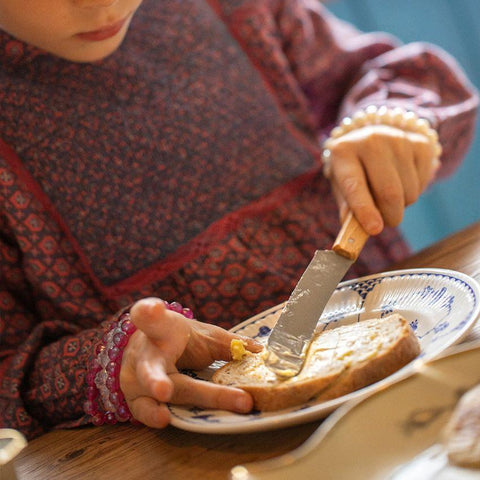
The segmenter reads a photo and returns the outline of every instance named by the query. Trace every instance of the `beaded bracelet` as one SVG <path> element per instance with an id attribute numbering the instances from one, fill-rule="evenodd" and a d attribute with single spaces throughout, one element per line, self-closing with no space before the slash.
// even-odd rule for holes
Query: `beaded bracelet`
<path id="1" fill-rule="evenodd" d="M 121 313 L 118 319 L 109 323 L 101 340 L 95 347 L 94 355 L 89 365 L 86 378 L 87 382 L 87 399 L 84 405 L 84 411 L 91 416 L 93 425 L 112 424 L 119 422 L 134 421 L 120 386 L 119 376 L 122 362 L 123 352 L 131 336 L 136 330 L 136 326 L 131 321 L 128 309 Z M 183 314 L 186 318 L 193 319 L 193 312 L 189 309 L 176 302 L 169 303 L 165 302 L 167 309 Z"/>
<path id="2" fill-rule="evenodd" d="M 408 132 L 412 132 L 424 135 L 433 147 L 434 154 L 433 161 L 439 158 L 442 152 L 442 148 L 439 142 L 436 130 L 431 127 L 429 121 L 423 118 L 419 118 L 415 112 L 405 110 L 399 107 L 391 109 L 384 106 L 378 107 L 372 105 L 363 110 L 359 110 L 350 117 L 345 117 L 338 126 L 332 129 L 330 136 L 324 143 L 323 158 L 324 174 L 327 178 L 330 174 L 330 147 L 332 142 L 351 131 L 365 126 L 378 125 L 392 126 Z"/>

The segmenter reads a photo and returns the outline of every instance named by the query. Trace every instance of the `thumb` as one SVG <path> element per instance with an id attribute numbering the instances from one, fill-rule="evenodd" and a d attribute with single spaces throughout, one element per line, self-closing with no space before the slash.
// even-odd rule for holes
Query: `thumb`
<path id="1" fill-rule="evenodd" d="M 168 310 L 163 300 L 155 297 L 150 297 L 139 300 L 131 307 L 130 311 L 131 321 L 152 341 L 158 346 L 187 345 L 191 331 L 191 327 L 188 320 L 181 314 Z"/>

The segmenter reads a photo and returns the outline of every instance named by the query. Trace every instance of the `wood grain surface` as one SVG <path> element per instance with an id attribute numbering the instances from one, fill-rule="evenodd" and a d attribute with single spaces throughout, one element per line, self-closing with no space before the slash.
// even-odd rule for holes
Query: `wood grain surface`
<path id="1" fill-rule="evenodd" d="M 230 469 L 236 465 L 279 456 L 301 445 L 321 424 L 317 422 L 264 433 L 229 435 L 213 435 L 192 433 L 169 427 L 163 430 L 154 430 L 141 426 L 121 425 L 54 431 L 30 442 L 16 460 L 17 475 L 19 480 L 69 480 L 73 479 L 90 480 L 128 480 L 133 479 L 148 480 L 152 479 L 175 480 L 223 480 L 228 478 Z M 391 266 L 388 270 L 418 268 L 448 268 L 468 274 L 480 281 L 480 221 L 422 251 L 402 263 Z M 480 339 L 480 332 L 474 329 L 466 340 Z"/>

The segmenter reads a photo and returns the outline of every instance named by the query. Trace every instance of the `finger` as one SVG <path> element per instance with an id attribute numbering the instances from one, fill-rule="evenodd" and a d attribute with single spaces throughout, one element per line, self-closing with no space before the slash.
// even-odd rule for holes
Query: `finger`
<path id="1" fill-rule="evenodd" d="M 416 202 L 421 192 L 420 186 L 420 182 L 415 160 L 414 150 L 414 146 L 407 135 L 403 134 L 402 138 L 392 143 L 392 147 L 394 152 L 397 171 L 403 188 L 404 196 L 404 205 L 408 206 Z"/>
<path id="2" fill-rule="evenodd" d="M 204 368 L 216 360 L 231 360 L 231 350 L 230 346 L 233 339 L 240 339 L 245 342 L 247 349 L 253 352 L 259 352 L 264 348 L 253 339 L 235 334 L 217 326 L 203 323 L 195 320 L 191 320 L 192 327 L 191 334 L 188 345 L 178 360 L 177 365 L 180 368 L 190 368 L 197 369 Z"/>
<path id="3" fill-rule="evenodd" d="M 237 339 L 242 340 L 246 345 L 247 350 L 248 350 L 254 353 L 257 353 L 263 350 L 263 345 L 254 339 L 250 337 L 236 334 L 231 335 Z"/>
<path id="4" fill-rule="evenodd" d="M 179 373 L 170 376 L 174 384 L 174 393 L 171 400 L 172 404 L 189 404 L 205 408 L 219 409 L 242 413 L 246 413 L 252 410 L 253 406 L 253 400 L 250 394 L 240 389 L 216 384 L 207 381 L 197 380 Z"/>
<path id="5" fill-rule="evenodd" d="M 165 366 L 165 360 L 161 358 L 159 352 L 152 356 L 148 353 L 146 357 L 137 358 L 133 364 L 129 362 L 127 363 L 122 361 L 122 367 L 120 371 L 120 383 L 121 389 L 127 400 L 132 400 L 138 397 L 145 396 L 149 396 L 161 402 L 168 402 L 172 396 L 173 390 L 173 384 L 168 375 L 167 369 Z M 173 372 L 177 370 L 173 366 L 170 370 Z"/>
<path id="6" fill-rule="evenodd" d="M 170 413 L 166 405 L 162 403 L 158 403 L 155 399 L 145 396 L 136 398 L 134 401 L 127 402 L 130 410 L 134 418 L 140 422 L 152 428 L 164 428 L 169 424 L 170 418 Z"/>
<path id="7" fill-rule="evenodd" d="M 195 323 L 191 338 L 191 342 L 196 341 L 208 344 L 211 355 L 215 360 L 229 360 L 231 356 L 230 344 L 233 339 L 238 339 L 244 342 L 248 350 L 254 352 L 258 352 L 262 350 L 263 346 L 251 337 L 243 336 L 226 330 L 217 326 L 195 321 Z"/>
<path id="8" fill-rule="evenodd" d="M 148 359 L 142 359 L 137 362 L 136 372 L 137 388 L 128 390 L 132 396 L 136 396 L 147 395 L 161 402 L 168 402 L 172 397 L 174 386 L 169 376 L 165 363 L 165 359 L 161 356 L 161 352 L 156 352 L 152 355 L 149 355 Z"/>
<path id="9" fill-rule="evenodd" d="M 369 143 L 368 149 L 362 152 L 362 162 L 365 167 L 369 185 L 377 206 L 382 216 L 385 223 L 390 226 L 396 226 L 402 221 L 405 205 L 405 196 L 401 179 L 397 170 L 396 159 L 395 154 L 390 146 L 375 136 L 373 140 Z"/>
<path id="10" fill-rule="evenodd" d="M 354 156 L 350 155 L 341 156 L 332 152 L 331 157 L 332 178 L 333 178 L 339 193 L 343 197 L 356 218 L 368 234 L 373 235 L 380 233 L 383 228 L 383 220 L 379 210 L 376 206 L 370 190 L 364 170 L 358 158 Z"/>
<path id="11" fill-rule="evenodd" d="M 439 162 L 434 157 L 433 149 L 429 143 L 423 139 L 423 141 L 419 141 L 415 143 L 414 148 L 415 162 L 418 173 L 420 191 L 423 192 L 428 186 L 432 180 L 439 166 Z"/>
<path id="12" fill-rule="evenodd" d="M 153 297 L 142 299 L 135 303 L 130 310 L 131 321 L 150 338 L 153 340 L 161 341 L 171 336 L 172 324 L 174 322 L 175 335 L 178 336 L 179 334 L 188 336 L 189 332 L 188 320 L 182 315 L 167 309 L 163 300 Z"/>
<path id="13" fill-rule="evenodd" d="M 132 321 L 162 353 L 162 357 L 166 359 L 170 364 L 174 365 L 183 352 L 190 338 L 192 327 L 192 321 L 188 319 L 181 314 L 167 309 L 163 300 L 154 297 L 142 299 L 134 304 L 130 312 Z"/>
<path id="14" fill-rule="evenodd" d="M 427 182 L 427 186 L 434 180 L 442 164 L 440 158 L 436 157 L 432 160 L 432 172 L 430 180 Z"/>
<path id="15" fill-rule="evenodd" d="M 173 390 L 173 384 L 167 373 L 177 371 L 174 364 L 174 359 L 168 359 L 162 351 L 141 331 L 137 330 L 131 337 L 124 351 L 119 377 L 121 389 L 128 403 L 143 396 L 148 396 L 153 398 L 162 403 L 168 402 L 172 396 Z"/>

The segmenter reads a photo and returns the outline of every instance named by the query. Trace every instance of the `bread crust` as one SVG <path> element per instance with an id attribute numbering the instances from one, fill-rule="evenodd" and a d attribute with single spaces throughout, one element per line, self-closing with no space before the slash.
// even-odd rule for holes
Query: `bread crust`
<path id="1" fill-rule="evenodd" d="M 376 382 L 392 374 L 417 357 L 420 352 L 420 346 L 418 340 L 406 319 L 396 313 L 384 318 L 368 320 L 326 331 L 315 336 L 307 353 L 305 364 L 299 375 L 286 380 L 278 377 L 265 366 L 262 353 L 249 355 L 242 360 L 229 362 L 215 373 L 212 380 L 217 383 L 234 386 L 241 388 L 250 393 L 254 400 L 254 409 L 262 411 L 274 411 L 305 403 L 311 400 L 326 401 L 347 394 Z M 323 348 L 322 342 L 330 342 L 332 337 L 338 343 L 331 348 Z M 344 348 L 348 342 L 353 343 L 359 350 L 350 352 Z M 362 337 L 369 335 L 375 338 L 371 341 Z"/>

